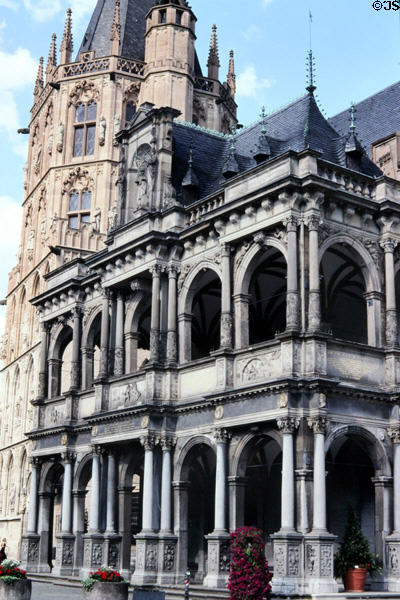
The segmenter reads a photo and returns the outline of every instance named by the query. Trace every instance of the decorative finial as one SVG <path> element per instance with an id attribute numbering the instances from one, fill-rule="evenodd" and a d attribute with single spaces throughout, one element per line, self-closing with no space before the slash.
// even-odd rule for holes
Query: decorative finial
<path id="1" fill-rule="evenodd" d="M 233 97 L 234 97 L 236 93 L 236 80 L 235 69 L 234 56 L 234 52 L 232 49 L 230 52 L 229 66 L 227 80 L 228 85 L 231 91 L 232 98 Z"/>
<path id="2" fill-rule="evenodd" d="M 193 148 L 191 144 L 190 146 L 189 153 L 188 168 L 182 182 L 182 188 L 186 190 L 192 194 L 192 195 L 196 195 L 199 187 L 199 181 L 197 176 L 193 168 Z"/>
<path id="3" fill-rule="evenodd" d="M 114 14 L 111 29 L 110 42 L 111 40 L 111 55 L 118 55 L 119 51 L 121 36 L 120 10 L 120 0 L 115 0 Z"/>
<path id="4" fill-rule="evenodd" d="M 351 168 L 358 168 L 359 165 L 358 162 L 360 158 L 363 154 L 364 150 L 357 136 L 356 131 L 356 108 L 354 102 L 352 102 L 349 111 L 349 119 L 350 125 L 349 127 L 350 131 L 346 139 L 345 150 L 347 157 L 347 166 Z"/>
<path id="5" fill-rule="evenodd" d="M 67 14 L 63 38 L 60 50 L 61 54 L 60 60 L 61 64 L 65 64 L 71 62 L 71 58 L 73 50 L 72 24 L 72 11 L 70 7 L 67 11 Z"/>
<path id="6" fill-rule="evenodd" d="M 312 27 L 313 19 L 312 14 L 310 9 L 309 14 L 309 49 L 307 62 L 308 72 L 308 85 L 305 89 L 312 95 L 316 89 L 315 82 L 315 61 L 313 56 L 312 43 Z"/>
<path id="7" fill-rule="evenodd" d="M 43 66 L 44 68 L 44 58 L 40 57 L 39 65 L 37 75 L 36 82 L 35 80 L 34 95 L 35 97 L 39 96 L 42 91 L 44 87 L 44 80 L 43 76 L 44 72 Z"/>
<path id="8" fill-rule="evenodd" d="M 261 121 L 261 128 L 259 138 L 254 154 L 254 158 L 258 164 L 265 161 L 271 156 L 271 152 L 266 133 L 266 111 L 264 106 L 263 106 L 260 113 Z"/>
<path id="9" fill-rule="evenodd" d="M 350 131 L 354 133 L 356 129 L 356 123 L 355 125 L 356 118 L 356 114 L 357 110 L 354 102 L 352 102 L 349 110 L 350 116 L 349 120 L 350 122 Z"/>
<path id="10" fill-rule="evenodd" d="M 225 179 L 227 179 L 239 173 L 239 166 L 236 159 L 235 155 L 236 151 L 236 138 L 235 140 L 236 132 L 236 127 L 232 125 L 231 132 L 230 145 L 228 155 L 225 162 L 222 173 Z"/>
<path id="11" fill-rule="evenodd" d="M 48 59 L 46 69 L 46 81 L 50 79 L 54 73 L 55 69 L 57 67 L 57 63 L 56 40 L 56 35 L 57 34 L 53 33 L 49 51 Z"/>
<path id="12" fill-rule="evenodd" d="M 207 66 L 208 68 L 208 76 L 210 79 L 219 80 L 219 69 L 220 65 L 218 45 L 217 36 L 217 26 L 214 24 L 212 28 L 212 32 L 210 44 L 209 54 Z"/>

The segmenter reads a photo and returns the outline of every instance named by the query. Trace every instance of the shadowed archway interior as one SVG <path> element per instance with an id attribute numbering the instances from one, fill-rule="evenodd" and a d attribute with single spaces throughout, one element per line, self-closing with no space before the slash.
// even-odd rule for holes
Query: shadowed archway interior
<path id="1" fill-rule="evenodd" d="M 220 329 L 221 307 L 221 282 L 217 275 L 211 270 L 204 269 L 204 271 L 197 277 L 195 282 L 197 290 L 194 296 L 192 306 L 192 313 L 191 336 L 192 342 L 191 357 L 194 359 L 205 357 L 220 347 Z"/>

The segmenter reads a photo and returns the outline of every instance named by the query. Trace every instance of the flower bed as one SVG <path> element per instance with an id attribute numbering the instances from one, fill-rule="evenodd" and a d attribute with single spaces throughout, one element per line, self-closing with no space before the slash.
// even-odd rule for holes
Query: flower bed
<path id="1" fill-rule="evenodd" d="M 122 577 L 118 571 L 110 567 L 101 566 L 97 571 L 89 573 L 89 577 L 82 581 L 84 588 L 84 598 L 92 600 L 108 600 L 111 598 L 114 600 L 127 600 L 128 596 L 128 582 Z"/>
<path id="2" fill-rule="evenodd" d="M 29 600 L 31 597 L 31 581 L 27 579 L 25 571 L 19 568 L 20 564 L 18 560 L 6 559 L 0 564 L 0 597 L 4 600 Z"/>
<path id="3" fill-rule="evenodd" d="M 243 527 L 238 529 L 231 534 L 231 545 L 230 549 L 231 555 L 231 566 L 228 587 L 230 594 L 230 600 L 263 600 L 270 597 L 271 589 L 270 583 L 272 576 L 269 570 L 268 565 L 264 555 L 264 547 L 263 532 L 253 527 Z"/>

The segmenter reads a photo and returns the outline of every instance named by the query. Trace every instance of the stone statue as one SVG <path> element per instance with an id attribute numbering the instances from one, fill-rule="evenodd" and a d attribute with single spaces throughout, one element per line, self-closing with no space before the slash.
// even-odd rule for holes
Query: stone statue
<path id="1" fill-rule="evenodd" d="M 24 168 L 23 166 L 24 180 L 24 189 L 27 190 L 28 186 L 28 163 L 25 163 Z"/>
<path id="2" fill-rule="evenodd" d="M 118 142 L 115 138 L 115 137 L 120 130 L 121 128 L 121 118 L 119 114 L 115 114 L 114 119 L 114 146 L 118 146 Z"/>
<path id="3" fill-rule="evenodd" d="M 108 215 L 108 226 L 109 230 L 116 226 L 117 209 L 115 205 L 113 205 L 110 209 Z"/>
<path id="4" fill-rule="evenodd" d="M 42 146 L 43 145 L 39 144 L 35 153 L 33 162 L 34 166 L 34 170 L 36 174 L 39 174 L 40 168 L 41 159 L 42 151 Z"/>
<path id="5" fill-rule="evenodd" d="M 35 229 L 31 229 L 27 240 L 27 251 L 28 251 L 32 252 L 34 248 L 35 233 Z"/>
<path id="6" fill-rule="evenodd" d="M 63 148 L 64 138 L 64 126 L 62 122 L 60 121 L 58 126 L 57 135 L 57 150 L 58 152 L 62 152 Z"/>
<path id="7" fill-rule="evenodd" d="M 101 209 L 97 206 L 94 211 L 93 219 L 92 224 L 92 230 L 97 233 L 100 233 L 101 219 Z"/>
<path id="8" fill-rule="evenodd" d="M 49 133 L 47 145 L 47 151 L 50 156 L 52 153 L 53 144 L 54 136 L 54 131 L 52 126 L 49 131 Z"/>
<path id="9" fill-rule="evenodd" d="M 164 207 L 167 207 L 173 204 L 176 199 L 176 193 L 175 189 L 172 184 L 172 180 L 170 176 L 166 176 L 165 179 L 164 185 L 163 200 Z"/>
<path id="10" fill-rule="evenodd" d="M 0 339 L 0 360 L 5 360 L 7 356 L 8 336 L 8 335 L 6 332 Z"/>
<path id="11" fill-rule="evenodd" d="M 139 209 L 148 206 L 148 200 L 149 202 L 148 193 L 148 185 L 147 178 L 145 173 L 141 173 L 141 177 L 136 182 L 138 187 L 137 198 L 137 208 Z"/>
<path id="12" fill-rule="evenodd" d="M 104 146 L 105 142 L 106 128 L 106 120 L 104 116 L 100 116 L 99 127 L 99 138 L 98 136 L 100 146 Z"/>

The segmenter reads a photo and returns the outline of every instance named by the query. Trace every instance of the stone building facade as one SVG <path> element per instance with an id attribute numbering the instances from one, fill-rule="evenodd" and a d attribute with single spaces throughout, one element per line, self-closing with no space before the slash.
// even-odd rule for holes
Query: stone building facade
<path id="1" fill-rule="evenodd" d="M 0 349 L 3 362 L 1 400 L 3 413 L 0 444 L 0 525 L 2 534 L 8 538 L 11 553 L 18 554 L 22 532 L 26 524 L 26 492 L 29 475 L 28 455 L 31 447 L 24 434 L 32 428 L 34 420 L 32 404 L 38 387 L 40 332 L 39 321 L 29 300 L 45 289 L 44 278 L 48 272 L 75 258 L 87 256 L 103 248 L 108 229 L 115 222 L 119 151 L 115 136 L 134 116 L 137 106 L 150 100 L 158 106 L 171 105 L 182 112 L 185 119 L 213 129 L 229 131 L 236 122 L 236 105 L 234 99 L 234 69 L 232 60 L 226 85 L 219 82 L 219 57 L 215 28 L 211 39 L 208 78 L 203 76 L 194 48 L 196 17 L 186 4 L 181 8 L 166 7 L 160 24 L 152 0 L 138 2 L 106 0 L 98 3 L 76 57 L 73 61 L 72 14 L 68 11 L 58 65 L 55 33 L 52 37 L 46 68 L 41 58 L 34 90 L 34 99 L 29 126 L 29 148 L 24 178 L 23 219 L 17 265 L 10 274 L 7 299 L 6 331 L 1 340 Z M 173 49 L 179 49 L 179 61 L 170 55 Z M 48 417 L 49 426 L 55 421 L 53 415 Z"/>
<path id="2" fill-rule="evenodd" d="M 185 2 L 99 0 L 76 60 L 72 62 L 71 14 L 67 18 L 61 49 L 61 65 L 57 65 L 53 38 L 44 82 L 43 65 L 39 68 L 32 114 L 20 259 L 9 280 L 7 328 L 3 346 L 5 388 L 2 434 L 2 519 L 14 542 L 23 531 L 21 557 L 30 572 L 82 575 L 104 563 L 115 565 L 136 584 L 177 585 L 189 565 L 195 581 L 211 588 L 224 586 L 229 570 L 228 533 L 240 525 L 257 525 L 266 533 L 266 551 L 274 570 L 274 590 L 285 594 L 336 591 L 332 557 L 343 532 L 347 501 L 355 507 L 371 545 L 383 560 L 383 573 L 375 586 L 397 591 L 400 572 L 400 366 L 398 318 L 399 295 L 399 182 L 383 175 L 360 142 L 359 132 L 368 131 L 368 110 L 352 111 L 349 130 L 343 114 L 328 121 L 320 113 L 310 85 L 305 96 L 237 133 L 233 55 L 226 83 L 219 83 L 219 59 L 215 27 L 212 32 L 207 79 L 202 74 L 194 47 L 196 16 Z M 398 131 L 381 116 L 382 123 L 367 146 Z"/>

